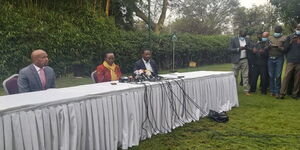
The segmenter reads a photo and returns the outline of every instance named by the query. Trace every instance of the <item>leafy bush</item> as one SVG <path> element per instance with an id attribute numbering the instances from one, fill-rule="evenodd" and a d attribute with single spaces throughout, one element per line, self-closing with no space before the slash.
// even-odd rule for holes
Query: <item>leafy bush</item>
<path id="1" fill-rule="evenodd" d="M 103 61 L 102 57 L 106 51 L 111 51 L 116 52 L 117 62 L 122 67 L 122 72 L 127 73 L 132 72 L 132 65 L 140 56 L 139 52 L 141 48 L 149 42 L 148 33 L 118 30 L 115 25 L 113 19 L 93 16 L 93 13 L 87 11 L 74 14 L 46 10 L 30 9 L 16 9 L 9 5 L 2 5 L 0 8 L 0 62 L 0 79 L 2 80 L 12 74 L 17 73 L 22 68 L 30 64 L 30 55 L 33 49 L 43 49 L 47 51 L 50 60 L 49 65 L 54 68 L 58 76 L 74 72 L 74 68 L 80 68 L 83 75 L 88 75 L 98 65 Z M 187 67 L 189 61 L 196 61 L 199 65 L 206 64 L 229 62 L 229 56 L 227 50 L 229 37 L 220 35 L 208 36 L 180 34 L 176 43 L 176 67 Z M 172 59 L 172 44 L 170 35 L 152 35 L 151 40 L 153 54 L 153 58 L 158 62 L 160 69 L 167 69 L 171 67 Z"/>

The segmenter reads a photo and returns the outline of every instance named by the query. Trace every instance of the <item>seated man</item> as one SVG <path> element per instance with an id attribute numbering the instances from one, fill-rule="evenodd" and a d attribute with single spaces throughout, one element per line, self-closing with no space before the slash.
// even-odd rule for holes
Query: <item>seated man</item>
<path id="1" fill-rule="evenodd" d="M 114 53 L 110 52 L 108 53 L 106 53 L 105 56 L 103 64 L 100 65 L 96 68 L 97 74 L 98 83 L 103 82 L 105 82 L 119 80 L 122 75 L 121 71 L 119 66 L 114 63 L 115 58 Z"/>
<path id="2" fill-rule="evenodd" d="M 158 69 L 156 63 L 152 58 L 151 60 L 151 51 L 147 49 L 143 49 L 145 50 L 142 50 L 141 55 L 142 55 L 142 59 L 141 59 L 136 62 L 135 62 L 134 66 L 134 70 L 135 74 L 140 70 L 144 70 L 143 71 L 147 70 L 151 72 L 152 76 L 154 76 L 154 77 L 158 75 Z"/>
<path id="3" fill-rule="evenodd" d="M 50 67 L 46 65 L 48 65 L 48 56 L 46 52 L 42 50 L 34 50 L 31 55 L 32 64 L 20 70 L 17 84 L 18 84 L 19 91 L 20 93 L 37 91 L 44 90 L 51 88 L 55 88 L 55 74 L 54 70 Z"/>

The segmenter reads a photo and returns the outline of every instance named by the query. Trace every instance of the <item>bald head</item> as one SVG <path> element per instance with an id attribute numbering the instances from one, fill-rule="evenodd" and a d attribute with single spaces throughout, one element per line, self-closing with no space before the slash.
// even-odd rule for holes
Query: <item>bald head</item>
<path id="1" fill-rule="evenodd" d="M 31 55 L 31 57 L 32 63 L 41 68 L 48 65 L 48 57 L 47 53 L 43 50 L 39 49 L 40 50 L 34 50 Z"/>
<path id="2" fill-rule="evenodd" d="M 270 32 L 263 32 L 262 37 L 263 38 L 268 38 L 270 34 L 268 33 Z"/>

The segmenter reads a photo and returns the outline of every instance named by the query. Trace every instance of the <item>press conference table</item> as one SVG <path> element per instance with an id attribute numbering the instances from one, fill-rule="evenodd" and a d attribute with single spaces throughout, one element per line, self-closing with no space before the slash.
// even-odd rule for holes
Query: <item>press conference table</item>
<path id="1" fill-rule="evenodd" d="M 192 72 L 162 75 L 171 80 L 156 82 L 145 82 L 144 84 L 120 83 L 113 85 L 110 82 L 55 89 L 51 89 L 44 91 L 4 96 L 0 96 L 0 150 L 117 150 L 119 146 L 123 149 L 138 145 L 140 141 L 157 134 L 170 132 L 175 128 L 199 119 L 208 115 L 209 110 L 222 111 L 228 111 L 233 107 L 239 107 L 235 78 L 233 72 L 221 72 L 199 71 L 197 72 Z M 171 79 L 178 76 L 184 76 L 184 79 Z"/>

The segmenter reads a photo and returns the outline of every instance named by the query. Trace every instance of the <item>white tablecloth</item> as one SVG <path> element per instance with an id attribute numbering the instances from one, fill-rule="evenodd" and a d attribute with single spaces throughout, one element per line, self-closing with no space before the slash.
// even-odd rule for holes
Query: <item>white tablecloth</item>
<path id="1" fill-rule="evenodd" d="M 117 150 L 118 147 L 125 149 L 139 144 L 139 141 L 150 137 L 154 134 L 171 132 L 171 130 L 186 123 L 198 120 L 208 114 L 209 110 L 222 111 L 229 111 L 233 106 L 239 106 L 235 78 L 233 72 L 216 72 L 198 71 L 200 72 L 177 73 L 176 76 L 185 76 L 184 80 L 172 80 L 160 82 L 149 82 L 145 85 L 139 84 L 119 83 L 115 86 L 110 83 L 103 83 L 56 89 L 52 89 L 44 91 L 13 95 L 0 97 L 0 150 Z M 176 75 L 164 75 L 168 78 Z M 149 93 L 145 96 L 145 90 Z M 185 95 L 182 89 L 186 91 Z"/>

